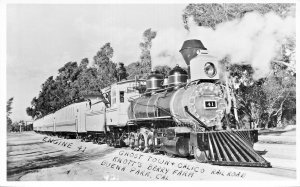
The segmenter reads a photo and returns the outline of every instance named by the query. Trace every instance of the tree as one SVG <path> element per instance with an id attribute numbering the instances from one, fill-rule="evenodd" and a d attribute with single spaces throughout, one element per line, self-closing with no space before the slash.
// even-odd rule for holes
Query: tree
<path id="1" fill-rule="evenodd" d="M 73 83 L 77 80 L 81 70 L 80 69 L 77 64 L 77 62 L 67 62 L 63 67 L 58 70 L 59 72 L 58 81 L 59 79 L 60 86 L 61 92 L 65 101 L 68 102 L 79 96 L 79 92 L 78 87 L 72 86 Z M 63 103 L 63 101 L 60 102 Z"/>
<path id="2" fill-rule="evenodd" d="M 58 69 L 58 75 L 54 80 L 54 76 L 50 76 L 41 86 L 41 90 L 39 93 L 38 97 L 34 97 L 31 103 L 31 107 L 27 107 L 26 110 L 27 114 L 33 118 L 38 118 L 47 114 L 59 108 L 64 104 L 71 101 L 79 96 L 79 91 L 77 86 L 71 85 L 77 80 L 80 73 L 82 67 L 78 68 L 77 62 L 68 62 L 62 67 Z"/>
<path id="3" fill-rule="evenodd" d="M 96 54 L 94 57 L 94 67 L 98 68 L 97 69 L 98 75 L 98 81 L 102 82 L 101 83 L 101 88 L 102 88 L 106 87 L 115 82 L 116 82 L 117 78 L 117 75 L 116 64 L 112 62 L 113 53 L 114 51 L 110 44 L 111 43 L 106 43 Z"/>
<path id="4" fill-rule="evenodd" d="M 143 77 L 144 73 L 142 72 L 140 66 L 141 68 L 141 66 L 140 62 L 134 62 L 132 63 L 128 64 L 130 65 L 125 66 L 126 70 L 127 70 L 128 76 L 127 78 L 130 79 L 135 79 L 136 77 L 138 78 Z"/>
<path id="5" fill-rule="evenodd" d="M 156 71 L 164 75 L 165 77 L 169 75 L 168 74 L 171 70 L 172 68 L 170 66 L 166 65 L 158 65 L 160 66 L 155 66 L 154 69 L 154 71 Z"/>
<path id="6" fill-rule="evenodd" d="M 239 118 L 243 118 L 243 116 L 247 116 L 250 120 L 249 122 L 255 127 L 270 127 L 281 126 L 283 117 L 287 120 L 293 120 L 296 113 L 296 85 L 295 74 L 284 65 L 279 65 L 273 62 L 272 71 L 269 76 L 258 80 L 253 80 L 253 68 L 249 65 L 242 65 L 234 64 L 229 67 L 230 74 L 229 79 L 233 81 L 229 88 L 233 91 L 233 97 L 235 97 L 237 101 L 236 106 Z"/>
<path id="7" fill-rule="evenodd" d="M 13 122 L 11 125 L 10 131 L 16 132 L 19 131 L 20 127 L 19 129 L 20 125 L 19 127 L 19 122 Z"/>
<path id="8" fill-rule="evenodd" d="M 139 61 L 131 63 L 127 66 L 126 67 L 128 75 L 128 79 L 141 78 L 145 78 L 150 74 L 152 65 L 151 62 L 152 62 L 151 55 L 152 40 L 156 37 L 157 32 L 156 31 L 152 31 L 150 27 L 149 29 L 146 29 L 143 33 L 143 40 L 144 41 L 140 42 L 139 46 L 141 50 L 141 53 Z"/>
<path id="9" fill-rule="evenodd" d="M 6 109 L 7 115 L 6 113 L 7 121 L 7 130 L 10 130 L 11 128 L 12 121 L 10 117 L 11 113 L 13 100 L 14 99 L 13 97 L 7 100 L 6 108 L 7 110 Z"/>
<path id="10" fill-rule="evenodd" d="M 74 102 L 76 98 L 82 97 L 83 95 L 92 94 L 101 94 L 101 89 L 115 82 L 117 77 L 116 64 L 112 62 L 113 53 L 113 49 L 110 45 L 110 43 L 106 43 L 97 53 L 94 57 L 94 65 L 89 67 L 89 62 L 88 58 L 83 58 L 78 66 L 77 62 L 68 62 L 62 67 L 58 69 L 58 76 L 55 77 L 51 76 L 41 85 L 41 90 L 38 95 L 39 96 L 33 98 L 31 102 L 31 107 L 26 107 L 26 113 L 34 119 L 39 118 L 59 109 L 67 104 Z"/>
<path id="11" fill-rule="evenodd" d="M 62 67 L 58 69 L 58 76 L 56 77 L 51 76 L 42 84 L 40 93 L 39 93 L 38 97 L 34 97 L 31 102 L 31 107 L 26 107 L 26 113 L 34 119 L 39 118 L 58 109 L 62 107 L 67 103 L 71 103 L 75 99 L 87 94 L 97 94 L 101 93 L 100 88 L 103 84 L 99 81 L 97 69 L 96 67 L 88 67 L 89 62 L 87 58 L 81 60 L 79 67 L 76 62 L 68 62 Z"/>
<path id="12" fill-rule="evenodd" d="M 282 17 L 285 17 L 291 14 L 295 14 L 295 4 L 287 3 L 270 3 L 266 4 L 260 3 L 246 3 L 238 4 L 234 3 L 212 4 L 204 3 L 206 4 L 189 4 L 184 10 L 182 17 L 185 29 L 189 30 L 189 18 L 193 18 L 194 22 L 199 26 L 203 26 L 208 27 L 215 29 L 216 25 L 223 22 L 228 21 L 235 20 L 233 19 L 244 17 L 245 13 L 249 12 L 256 11 L 262 14 L 265 14 L 272 11 Z M 291 9 L 293 11 L 287 11 Z"/>
<path id="13" fill-rule="evenodd" d="M 89 62 L 88 58 L 83 58 L 81 61 L 80 65 L 78 66 L 82 69 L 81 70 L 87 69 L 87 67 L 89 63 Z"/>
<path id="14" fill-rule="evenodd" d="M 11 113 L 13 100 L 14 98 L 13 97 L 11 98 L 7 101 L 6 110 L 7 108 L 6 112 L 7 110 L 7 117 L 9 117 Z"/>
<path id="15" fill-rule="evenodd" d="M 267 109 L 266 107 L 267 116 L 266 123 L 267 127 L 282 126 L 282 115 L 286 109 L 291 110 L 295 112 L 296 108 L 296 78 L 293 72 L 285 70 L 288 67 L 284 67 L 280 65 L 273 64 L 273 70 L 270 75 L 265 82 L 262 87 L 266 95 L 266 103 Z M 277 121 L 272 121 L 273 117 Z M 287 102 L 290 105 L 286 105 Z M 293 114 L 296 115 L 296 113 Z"/>
<path id="16" fill-rule="evenodd" d="M 252 128 L 253 127 L 265 126 L 261 124 L 264 124 L 263 114 L 265 114 L 266 106 L 267 106 L 266 99 L 266 93 L 263 91 L 262 86 L 262 82 L 265 81 L 261 79 L 261 80 L 256 81 L 250 85 L 240 84 L 238 89 L 236 90 L 237 106 L 240 118 L 243 118 L 244 116 L 249 117 L 249 126 L 250 124 Z M 248 125 L 246 124 L 241 124 L 244 125 Z"/>
<path id="17" fill-rule="evenodd" d="M 35 115 L 35 111 L 33 107 L 27 107 L 26 110 L 27 115 L 32 117 L 32 119 L 34 119 L 36 114 Z"/>
<path id="18" fill-rule="evenodd" d="M 141 64 L 147 66 L 151 68 L 151 57 L 150 50 L 152 46 L 152 41 L 156 36 L 156 31 L 152 31 L 150 27 L 149 29 L 145 30 L 143 34 L 143 42 L 140 43 L 141 54 L 140 57 Z"/>
<path id="19" fill-rule="evenodd" d="M 142 78 L 146 78 L 147 76 L 151 71 L 151 63 L 152 61 L 151 56 L 151 52 L 150 52 L 152 45 L 152 41 L 156 36 L 157 32 L 156 31 L 152 31 L 150 27 L 149 29 L 145 30 L 143 34 L 143 40 L 139 45 L 141 50 L 140 61 L 137 65 L 138 69 L 136 70 L 138 70 L 137 74 L 140 75 L 141 75 Z"/>
<path id="20" fill-rule="evenodd" d="M 73 86 L 71 87 L 76 87 L 79 92 L 78 95 L 80 96 L 92 94 L 99 94 L 101 93 L 100 89 L 102 85 L 103 86 L 101 82 L 98 79 L 98 75 L 97 68 L 95 67 L 88 67 L 89 63 L 89 61 L 87 58 L 83 58 L 81 62 L 79 67 L 79 71 L 80 71 L 77 79 L 71 84 Z"/>
<path id="21" fill-rule="evenodd" d="M 36 97 L 34 97 L 31 102 L 31 107 L 27 107 L 26 110 L 27 115 L 31 116 L 33 120 L 34 119 L 38 116 L 38 114 L 37 109 L 38 111 L 37 105 L 37 101 L 38 101 Z"/>
<path id="22" fill-rule="evenodd" d="M 6 105 L 6 116 L 8 120 L 10 115 L 11 114 L 12 106 L 11 106 L 13 102 L 14 98 L 12 96 L 11 98 L 7 100 Z"/>
<path id="23" fill-rule="evenodd" d="M 82 97 L 82 95 L 95 94 L 101 94 L 101 92 L 100 88 L 104 86 L 99 80 L 98 77 L 98 72 L 96 68 L 92 67 L 85 69 L 81 74 L 81 75 L 78 80 L 78 85 L 80 85 L 79 93 Z"/>

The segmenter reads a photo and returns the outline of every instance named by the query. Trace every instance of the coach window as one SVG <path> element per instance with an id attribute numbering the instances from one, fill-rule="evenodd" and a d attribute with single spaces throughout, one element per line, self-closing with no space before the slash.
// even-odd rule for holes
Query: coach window
<path id="1" fill-rule="evenodd" d="M 120 103 L 124 103 L 124 91 L 120 91 Z"/>

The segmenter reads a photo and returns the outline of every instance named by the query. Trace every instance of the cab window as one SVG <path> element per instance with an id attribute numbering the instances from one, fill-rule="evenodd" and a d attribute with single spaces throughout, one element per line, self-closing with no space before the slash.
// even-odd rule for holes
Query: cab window
<path id="1" fill-rule="evenodd" d="M 120 103 L 124 103 L 124 91 L 120 91 Z"/>

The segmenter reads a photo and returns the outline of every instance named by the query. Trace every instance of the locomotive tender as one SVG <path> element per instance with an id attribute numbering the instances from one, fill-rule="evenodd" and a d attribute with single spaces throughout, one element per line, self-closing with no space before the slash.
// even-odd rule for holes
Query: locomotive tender
<path id="1" fill-rule="evenodd" d="M 188 67 L 188 72 L 178 66 L 171 70 L 167 79 L 157 73 L 153 72 L 144 80 L 123 80 L 101 90 L 103 94 L 86 96 L 84 100 L 65 107 L 34 122 L 34 130 L 45 134 L 80 138 L 86 141 L 93 141 L 97 143 L 106 143 L 111 146 L 117 147 L 128 146 L 137 151 L 163 153 L 172 156 L 188 157 L 193 155 L 198 162 L 207 162 L 212 164 L 246 166 L 270 167 L 270 163 L 254 151 L 253 144 L 257 141 L 258 131 L 253 129 L 244 129 L 232 130 L 224 125 L 225 111 L 228 104 L 226 93 L 224 87 L 219 80 L 220 76 L 217 59 L 209 54 L 200 40 L 186 40 L 180 51 Z M 146 86 L 146 91 L 141 94 L 140 89 Z"/>

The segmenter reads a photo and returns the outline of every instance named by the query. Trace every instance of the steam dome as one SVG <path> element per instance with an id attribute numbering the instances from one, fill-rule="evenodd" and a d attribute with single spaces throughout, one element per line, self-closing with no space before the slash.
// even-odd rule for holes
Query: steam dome
<path id="1" fill-rule="evenodd" d="M 164 80 L 163 75 L 159 74 L 160 73 L 154 72 L 152 71 L 150 75 L 147 78 L 146 83 L 147 91 L 157 90 L 158 89 L 162 88 L 163 82 Z"/>
<path id="2" fill-rule="evenodd" d="M 187 82 L 188 76 L 187 72 L 178 65 L 176 65 L 169 73 L 168 79 L 168 83 L 169 87 L 174 86 L 176 86 L 180 84 L 185 83 Z"/>

